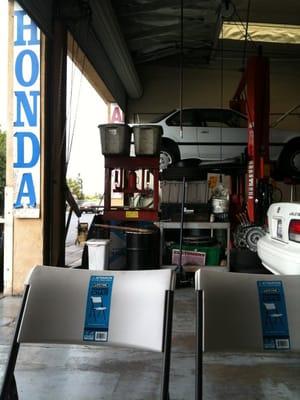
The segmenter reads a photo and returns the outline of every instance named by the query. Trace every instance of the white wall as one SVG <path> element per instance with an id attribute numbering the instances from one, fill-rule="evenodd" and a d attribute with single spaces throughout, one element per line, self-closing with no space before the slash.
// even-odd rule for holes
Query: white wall
<path id="1" fill-rule="evenodd" d="M 229 102 L 237 87 L 242 75 L 239 64 L 234 64 L 230 61 L 224 61 L 223 72 L 218 64 L 203 68 L 184 69 L 183 90 L 183 106 L 188 107 L 197 106 L 202 107 L 206 106 L 211 107 L 229 107 Z M 143 82 L 144 92 L 142 97 L 138 100 L 129 100 L 127 117 L 131 122 L 135 114 L 139 114 L 141 121 L 149 121 L 154 116 L 180 107 L 180 73 L 179 68 L 147 66 L 139 69 L 139 73 Z M 300 103 L 300 96 L 299 92 L 300 84 L 300 61 L 274 61 L 270 60 L 270 108 L 271 120 L 276 119 L 280 116 L 271 114 L 282 114 L 296 105 Z M 288 126 L 294 129 L 300 129 L 300 117 L 289 117 L 280 127 L 284 127 Z M 296 112 L 300 112 L 300 107 Z M 221 98 L 222 94 L 223 89 L 223 98 Z"/>
<path id="2" fill-rule="evenodd" d="M 217 64 L 204 68 L 184 68 L 183 93 L 183 107 L 228 107 L 230 100 L 235 92 L 242 75 L 240 65 L 225 60 L 223 72 Z M 179 68 L 146 66 L 139 70 L 144 89 L 143 96 L 138 100 L 129 100 L 127 118 L 130 122 L 149 122 L 155 116 L 180 107 L 180 73 Z M 300 60 L 270 60 L 270 122 L 275 121 L 281 115 L 295 106 L 300 104 Z M 298 115 L 287 117 L 278 127 L 300 131 L 300 107 L 295 111 Z M 281 200 L 290 201 L 290 185 L 278 183 L 283 196 Z M 298 185 L 294 199 L 300 200 L 300 189 Z"/>

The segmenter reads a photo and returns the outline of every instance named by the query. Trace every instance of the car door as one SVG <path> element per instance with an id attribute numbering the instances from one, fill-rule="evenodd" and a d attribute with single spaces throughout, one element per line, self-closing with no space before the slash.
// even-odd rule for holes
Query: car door
<path id="1" fill-rule="evenodd" d="M 211 110 L 207 109 L 199 109 L 198 112 L 199 127 L 197 129 L 197 144 L 199 156 L 202 160 L 212 160 L 219 159 L 217 156 L 217 147 L 220 140 L 220 134 L 219 130 L 215 127 L 211 126 L 209 122 L 210 118 Z"/>
<path id="2" fill-rule="evenodd" d="M 197 110 L 195 109 L 182 109 L 182 137 L 180 131 L 180 110 L 171 115 L 166 121 L 166 128 L 164 128 L 164 137 L 167 137 L 175 141 L 179 147 L 182 159 L 197 157 L 199 157 L 197 146 L 197 127 L 198 129 Z"/>
<path id="3" fill-rule="evenodd" d="M 243 115 L 238 113 L 233 110 L 223 109 L 200 109 L 198 119 L 202 121 L 197 131 L 199 154 L 200 158 L 204 160 L 223 160 L 236 157 L 243 153 L 244 150 L 247 145 L 247 120 Z"/>

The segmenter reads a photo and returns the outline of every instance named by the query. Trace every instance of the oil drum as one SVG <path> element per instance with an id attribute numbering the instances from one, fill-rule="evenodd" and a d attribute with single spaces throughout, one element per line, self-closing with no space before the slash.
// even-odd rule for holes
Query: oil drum
<path id="1" fill-rule="evenodd" d="M 160 250 L 159 243 L 159 230 L 152 232 L 147 233 L 133 232 L 126 232 L 126 242 L 127 248 L 126 252 L 127 256 L 127 269 L 133 270 L 157 269 L 160 267 L 159 260 L 159 254 Z"/>

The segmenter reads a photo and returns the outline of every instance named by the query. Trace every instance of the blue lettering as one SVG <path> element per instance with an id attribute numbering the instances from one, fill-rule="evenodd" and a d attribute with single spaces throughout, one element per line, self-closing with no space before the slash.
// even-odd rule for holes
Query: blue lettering
<path id="1" fill-rule="evenodd" d="M 23 198 L 27 198 L 30 200 L 29 201 L 26 205 L 30 207 L 35 207 L 36 205 L 36 197 L 33 183 L 32 174 L 30 173 L 24 173 L 21 180 L 20 187 L 16 202 L 14 205 L 14 208 L 22 208 L 23 206 L 22 200 Z"/>
<path id="2" fill-rule="evenodd" d="M 37 102 L 40 92 L 38 91 L 30 91 L 29 94 L 33 99 L 33 107 L 30 106 L 26 93 L 27 92 L 15 91 L 14 93 L 17 99 L 16 112 L 16 121 L 14 122 L 14 126 L 21 127 L 25 126 L 23 121 L 22 123 L 21 114 L 21 105 L 23 109 L 28 122 L 29 126 L 37 126 Z"/>
<path id="3" fill-rule="evenodd" d="M 39 39 L 38 38 L 38 29 L 35 23 L 30 19 L 31 22 L 28 24 L 24 24 L 24 17 L 27 16 L 26 12 L 22 10 L 18 11 L 15 11 L 15 15 L 17 19 L 17 38 L 14 43 L 16 46 L 25 45 L 36 45 L 40 43 Z M 26 29 L 30 30 L 30 40 L 26 41 L 25 42 L 24 35 L 24 30 Z"/>
<path id="4" fill-rule="evenodd" d="M 16 60 L 15 65 L 15 74 L 17 79 L 20 84 L 21 85 L 26 87 L 31 86 L 35 83 L 38 77 L 39 73 L 39 61 L 37 55 L 31 50 L 24 50 L 19 53 Z M 27 81 L 24 79 L 23 72 L 27 70 L 23 66 L 24 57 L 29 56 L 31 61 L 31 76 Z"/>
<path id="5" fill-rule="evenodd" d="M 39 159 L 40 153 L 39 139 L 32 133 L 30 132 L 17 132 L 13 135 L 16 137 L 17 141 L 17 160 L 13 165 L 14 168 L 30 168 L 36 165 Z M 32 150 L 31 160 L 26 162 L 24 158 L 25 154 L 25 150 L 24 146 L 25 138 L 27 138 L 31 140 Z"/>

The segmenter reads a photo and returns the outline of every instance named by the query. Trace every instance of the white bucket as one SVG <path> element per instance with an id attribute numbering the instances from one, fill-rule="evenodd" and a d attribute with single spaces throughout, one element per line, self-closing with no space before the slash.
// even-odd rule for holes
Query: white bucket
<path id="1" fill-rule="evenodd" d="M 108 268 L 108 249 L 110 240 L 106 239 L 89 239 L 86 243 L 88 247 L 88 259 L 89 261 L 88 266 L 89 270 L 99 270 L 97 271 L 109 269 Z"/>
<path id="2" fill-rule="evenodd" d="M 216 198 L 212 198 L 212 209 L 213 213 L 217 214 L 220 213 L 224 213 L 228 212 L 229 208 L 229 201 L 228 199 Z"/>

